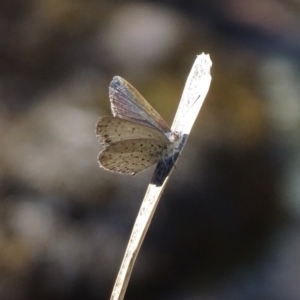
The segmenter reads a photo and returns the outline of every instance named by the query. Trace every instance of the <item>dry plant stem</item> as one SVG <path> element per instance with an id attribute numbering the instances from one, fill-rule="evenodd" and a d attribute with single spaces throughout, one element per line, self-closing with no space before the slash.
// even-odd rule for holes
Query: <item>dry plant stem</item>
<path id="1" fill-rule="evenodd" d="M 123 299 L 125 294 L 126 290 L 131 274 L 134 264 L 143 241 L 150 224 L 156 208 L 164 188 L 167 178 L 163 185 L 158 187 L 151 184 L 149 185 L 136 220 L 133 228 L 123 260 L 122 264 L 119 271 L 111 297 L 111 300 L 119 300 Z"/>
<path id="2" fill-rule="evenodd" d="M 158 172 L 159 164 L 149 185 L 133 228 L 132 232 L 112 293 L 110 300 L 123 300 L 130 277 L 133 267 L 144 238 L 151 222 L 154 213 L 173 167 L 172 165 L 166 176 L 155 181 L 155 174 Z M 211 80 L 210 69 L 212 64 L 209 55 L 201 54 L 197 58 L 189 74 L 177 112 L 173 123 L 171 129 L 180 133 L 181 139 L 180 148 L 173 163 L 177 160 L 185 144 L 193 125 L 200 110 L 209 88 Z M 154 184 L 154 182 L 159 182 L 159 184 Z"/>

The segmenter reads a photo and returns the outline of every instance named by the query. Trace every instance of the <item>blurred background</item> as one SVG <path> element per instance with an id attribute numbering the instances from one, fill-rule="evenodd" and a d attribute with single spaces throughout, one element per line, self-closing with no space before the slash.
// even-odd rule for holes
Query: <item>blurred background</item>
<path id="1" fill-rule="evenodd" d="M 182 155 L 169 181 L 139 255 L 125 299 L 194 300 L 300 299 L 300 141 L 299 137 L 300 121 L 300 0 L 153 1 L 83 0 L 1 0 L 0 5 L 0 298 L 4 300 L 49 299 L 109 299 L 136 215 L 155 167 L 133 177 L 106 172 L 98 167 L 97 156 L 102 148 L 95 136 L 95 125 L 99 116 L 111 115 L 108 94 L 108 86 L 113 75 L 120 75 L 134 85 L 171 125 L 188 74 L 197 54 L 209 53 L 213 62 L 211 88 Z"/>

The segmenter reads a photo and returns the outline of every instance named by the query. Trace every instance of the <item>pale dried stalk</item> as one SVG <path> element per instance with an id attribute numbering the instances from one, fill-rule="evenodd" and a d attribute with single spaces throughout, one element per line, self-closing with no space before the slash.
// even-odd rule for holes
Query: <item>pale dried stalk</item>
<path id="1" fill-rule="evenodd" d="M 178 158 L 183 148 L 209 89 L 211 80 L 210 71 L 212 64 L 209 55 L 202 54 L 197 57 L 188 77 L 178 109 L 171 128 L 171 130 L 180 133 L 180 148 L 174 157 L 168 162 L 164 161 L 159 163 L 155 171 L 151 182 L 149 185 L 133 228 L 121 266 L 111 296 L 110 300 L 123 300 L 135 261 L 159 201 L 174 164 Z"/>

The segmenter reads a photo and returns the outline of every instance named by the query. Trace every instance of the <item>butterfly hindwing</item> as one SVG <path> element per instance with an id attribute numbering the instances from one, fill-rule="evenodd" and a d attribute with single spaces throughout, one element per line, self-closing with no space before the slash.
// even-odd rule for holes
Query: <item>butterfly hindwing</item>
<path id="1" fill-rule="evenodd" d="M 99 165 L 105 169 L 123 174 L 129 174 L 134 175 L 144 170 L 150 166 L 158 162 L 162 158 L 170 143 L 171 142 L 165 143 L 165 142 L 152 139 L 133 139 L 129 140 L 126 140 L 113 143 L 108 146 L 99 154 Z"/>

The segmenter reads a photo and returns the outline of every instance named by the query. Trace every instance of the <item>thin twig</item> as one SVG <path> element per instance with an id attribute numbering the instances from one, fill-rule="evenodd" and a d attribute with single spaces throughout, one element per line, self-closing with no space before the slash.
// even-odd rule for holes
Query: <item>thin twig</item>
<path id="1" fill-rule="evenodd" d="M 127 247 L 112 293 L 110 300 L 123 300 L 131 274 L 133 267 L 144 238 L 148 229 L 157 206 L 167 181 L 175 163 L 179 157 L 198 114 L 209 89 L 211 80 L 210 69 L 212 64 L 209 55 L 202 54 L 197 57 L 188 77 L 178 109 L 171 128 L 173 132 L 177 134 L 180 139 L 178 148 L 172 157 L 167 160 L 160 161 L 157 166 L 150 184 L 149 185 L 133 228 Z"/>

